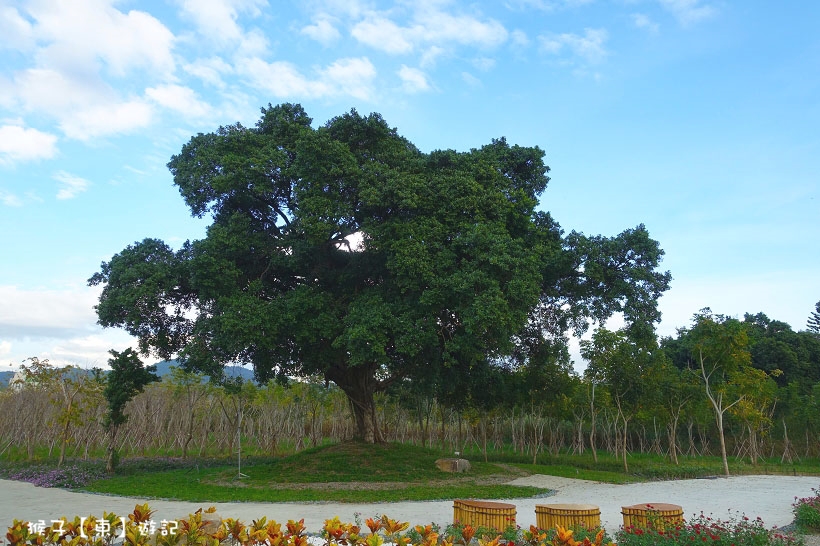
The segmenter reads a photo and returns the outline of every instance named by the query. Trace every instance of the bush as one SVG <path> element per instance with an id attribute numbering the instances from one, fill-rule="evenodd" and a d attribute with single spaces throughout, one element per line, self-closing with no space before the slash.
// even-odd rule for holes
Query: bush
<path id="1" fill-rule="evenodd" d="M 720 520 L 701 514 L 672 528 L 668 527 L 663 531 L 650 525 L 646 528 L 630 527 L 622 529 L 615 535 L 619 546 L 647 546 L 661 544 L 706 544 L 713 546 L 795 546 L 804 544 L 802 539 L 781 533 L 776 529 L 767 530 L 759 517 L 753 520 L 745 516 L 738 519 Z"/>
<path id="2" fill-rule="evenodd" d="M 816 489 L 812 489 L 813 496 L 802 498 L 795 497 L 795 502 L 792 504 L 795 517 L 795 524 L 802 532 L 820 532 L 820 486 Z"/>

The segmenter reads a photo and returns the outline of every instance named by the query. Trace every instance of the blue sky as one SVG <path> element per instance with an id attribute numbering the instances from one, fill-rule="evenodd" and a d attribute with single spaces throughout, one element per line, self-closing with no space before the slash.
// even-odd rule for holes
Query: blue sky
<path id="1" fill-rule="evenodd" d="M 300 102 L 317 125 L 354 107 L 361 113 L 377 112 L 424 151 L 445 148 L 467 150 L 504 135 L 511 143 L 544 148 L 552 179 L 541 201 L 567 231 L 612 235 L 643 222 L 667 253 L 662 266 L 673 273 L 672 289 L 661 299 L 661 335 L 671 335 L 704 305 L 729 316 L 761 312 L 801 330 L 820 295 L 820 32 L 820 3 L 798 1 L 777 3 L 749 0 L 509 0 L 500 2 L 323 0 L 295 2 L 256 0 L 0 0 L 0 362 L 6 370 L 30 356 L 86 366 L 104 365 L 109 348 L 121 350 L 134 343 L 123 331 L 99 329 L 93 309 L 98 293 L 85 282 L 112 255 L 135 241 L 156 236 L 175 246 L 203 234 L 205 223 L 190 217 L 164 165 L 193 134 L 237 122 L 253 126 L 263 105 Z"/>

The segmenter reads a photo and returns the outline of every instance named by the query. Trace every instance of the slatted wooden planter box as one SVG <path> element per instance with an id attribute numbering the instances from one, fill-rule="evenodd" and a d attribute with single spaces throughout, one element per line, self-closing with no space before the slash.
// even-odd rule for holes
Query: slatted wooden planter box
<path id="1" fill-rule="evenodd" d="M 588 529 L 592 529 L 600 527 L 600 507 L 589 504 L 547 504 L 545 505 L 536 505 L 535 508 L 537 526 L 542 529 L 550 529 L 560 525 L 565 528 L 570 528 L 576 526 L 583 526 Z"/>
<path id="2" fill-rule="evenodd" d="M 516 522 L 516 509 L 515 505 L 505 503 L 468 500 L 455 500 L 453 505 L 454 511 L 454 523 L 468 524 L 474 527 L 483 527 L 495 529 L 499 531 L 504 531 L 510 525 L 515 526 Z"/>
<path id="3" fill-rule="evenodd" d="M 674 527 L 683 521 L 683 510 L 681 506 L 673 504 L 663 503 L 648 503 L 622 507 L 622 511 L 624 527 L 632 527 L 646 528 L 651 526 L 660 530 L 664 530 L 669 527 Z"/>

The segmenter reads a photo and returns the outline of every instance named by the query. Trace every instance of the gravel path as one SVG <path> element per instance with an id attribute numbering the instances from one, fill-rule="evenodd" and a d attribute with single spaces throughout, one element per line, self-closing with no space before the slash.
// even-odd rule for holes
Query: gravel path
<path id="1" fill-rule="evenodd" d="M 515 479 L 511 484 L 539 486 L 555 490 L 555 494 L 547 498 L 510 499 L 503 501 L 515 504 L 517 509 L 517 523 L 524 529 L 535 523 L 535 504 L 574 503 L 593 504 L 600 507 L 602 524 L 612 533 L 622 524 L 621 507 L 641 503 L 670 503 L 682 505 L 686 519 L 701 512 L 722 519 L 745 516 L 762 518 L 767 527 L 789 525 L 793 519 L 791 505 L 795 498 L 809 496 L 820 483 L 820 477 L 756 476 L 668 481 L 618 485 L 540 475 Z M 4 530 L 15 518 L 36 521 L 76 515 L 102 515 L 103 510 L 121 515 L 131 512 L 136 504 L 149 503 L 156 512 L 154 519 L 177 519 L 206 506 L 215 505 L 220 516 L 238 518 L 247 522 L 264 516 L 281 522 L 304 518 L 308 531 L 318 532 L 326 519 L 337 516 L 344 521 L 353 521 L 358 513 L 364 518 L 384 513 L 393 518 L 416 524 L 437 523 L 444 526 L 452 521 L 453 501 L 376 503 L 372 504 L 308 503 L 201 503 L 106 496 L 35 487 L 28 483 L 0 480 L 0 529 Z M 820 544 L 820 540 L 806 544 Z"/>

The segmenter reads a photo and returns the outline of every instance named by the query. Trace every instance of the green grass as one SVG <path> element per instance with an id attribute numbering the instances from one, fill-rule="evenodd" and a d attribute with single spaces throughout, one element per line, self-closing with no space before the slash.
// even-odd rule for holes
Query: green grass
<path id="1" fill-rule="evenodd" d="M 346 442 L 325 445 L 280 458 L 255 455 L 242 459 L 243 478 L 238 479 L 235 459 L 215 458 L 195 458 L 184 460 L 155 453 L 151 456 L 125 458 L 116 476 L 91 482 L 83 489 L 100 493 L 203 502 L 248 501 L 276 502 L 293 501 L 382 502 L 408 500 L 441 500 L 457 498 L 522 498 L 546 493 L 542 489 L 505 485 L 516 477 L 532 474 L 542 474 L 612 483 L 626 483 L 653 480 L 703 477 L 722 474 L 720 457 L 681 457 L 679 466 L 656 454 L 629 454 L 630 473 L 624 473 L 621 460 L 610 453 L 599 451 L 597 463 L 589 451 L 581 455 L 539 455 L 537 464 L 533 465 L 531 455 L 508 451 L 490 453 L 490 462 L 484 464 L 480 452 L 467 450 L 463 455 L 471 461 L 472 469 L 466 474 L 448 474 L 435 468 L 436 458 L 452 455 L 438 450 L 399 444 L 375 445 Z M 730 464 L 731 474 L 781 474 L 820 475 L 820 460 L 804 459 L 796 464 L 780 464 L 779 458 L 762 461 L 756 466 L 732 457 Z M 0 476 L 8 476 L 16 469 L 30 467 L 32 463 L 4 457 L 0 467 Z M 98 459 L 94 461 L 70 461 L 90 470 L 102 470 L 103 462 Z M 44 456 L 45 467 L 53 461 Z"/>
<path id="2" fill-rule="evenodd" d="M 252 458 L 242 465 L 242 472 L 248 476 L 239 479 L 236 465 L 211 461 L 199 466 L 188 464 L 181 468 L 168 468 L 169 462 L 157 461 L 157 468 L 152 470 L 149 459 L 140 465 L 124 464 L 121 475 L 92 482 L 85 490 L 101 493 L 202 502 L 251 501 L 279 502 L 292 501 L 381 502 L 408 500 L 439 500 L 459 498 L 505 498 L 530 497 L 547 491 L 539 488 L 512 486 L 503 483 L 523 474 L 522 470 L 492 463 L 473 463 L 470 471 L 462 474 L 448 474 L 437 469 L 434 461 L 442 455 L 429 449 L 397 444 L 375 445 L 347 442 L 340 444 L 307 450 L 285 458 L 274 460 Z"/>
<path id="3" fill-rule="evenodd" d="M 539 454 L 536 465 L 532 465 L 532 455 L 504 453 L 493 456 L 491 460 L 514 465 L 531 473 L 536 473 L 614 483 L 624 483 L 654 480 L 686 479 L 722 475 L 723 469 L 721 458 L 717 456 L 679 456 L 679 464 L 675 465 L 669 458 L 652 453 L 630 453 L 628 457 L 629 473 L 624 473 L 622 460 L 609 452 L 599 450 L 597 463 L 588 449 L 584 454 Z M 793 463 L 781 463 L 779 456 L 761 460 L 754 466 L 748 460 L 729 457 L 729 466 L 731 475 L 767 474 L 778 475 L 807 475 L 820 476 L 820 460 L 816 458 L 804 458 Z M 479 458 L 479 453 L 468 451 L 464 454 L 469 458 Z"/>

